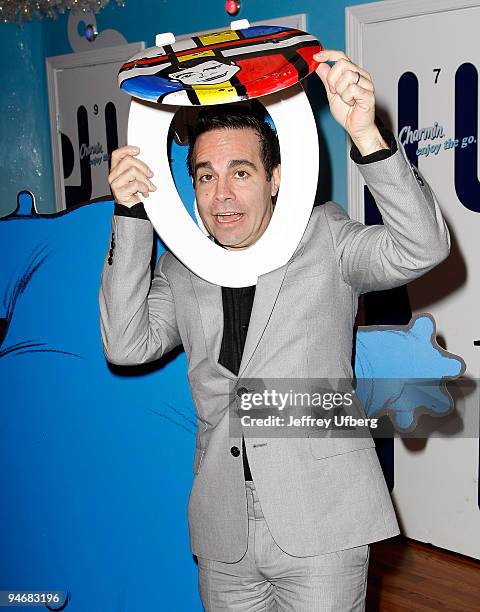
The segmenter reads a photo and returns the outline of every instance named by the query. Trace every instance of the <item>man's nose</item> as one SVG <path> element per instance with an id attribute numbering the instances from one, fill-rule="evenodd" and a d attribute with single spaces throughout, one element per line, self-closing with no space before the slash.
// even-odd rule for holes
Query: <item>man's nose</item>
<path id="1" fill-rule="evenodd" d="M 219 177 L 217 181 L 216 188 L 215 198 L 219 201 L 235 200 L 235 195 L 232 189 L 230 182 L 227 178 L 223 178 Z"/>

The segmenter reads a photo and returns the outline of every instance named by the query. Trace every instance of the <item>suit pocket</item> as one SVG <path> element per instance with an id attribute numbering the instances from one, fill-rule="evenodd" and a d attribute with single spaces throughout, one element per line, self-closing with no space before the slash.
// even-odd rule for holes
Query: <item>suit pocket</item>
<path id="1" fill-rule="evenodd" d="M 199 473 L 203 460 L 204 455 L 205 453 L 205 449 L 197 447 L 195 449 L 194 455 L 194 459 L 193 470 L 195 475 Z"/>
<path id="2" fill-rule="evenodd" d="M 364 433 L 362 438 L 361 436 L 353 437 L 353 432 L 343 431 L 339 431 L 335 432 L 335 437 L 317 436 L 313 431 L 308 432 L 310 450 L 314 459 L 322 459 L 354 451 L 375 447 L 375 441 L 368 432 Z"/>

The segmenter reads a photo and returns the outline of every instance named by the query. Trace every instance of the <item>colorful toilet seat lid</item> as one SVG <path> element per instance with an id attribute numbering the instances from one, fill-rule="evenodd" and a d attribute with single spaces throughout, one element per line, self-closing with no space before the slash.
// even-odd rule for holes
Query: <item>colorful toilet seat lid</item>
<path id="1" fill-rule="evenodd" d="M 313 61 L 313 55 L 324 48 L 315 37 L 298 29 L 270 26 L 252 26 L 245 28 L 205 34 L 150 48 L 138 53 L 121 67 L 118 77 L 119 87 L 134 97 L 153 102 L 183 106 L 195 106 L 235 102 L 255 98 L 284 89 L 300 81 L 314 71 L 319 62 Z"/>

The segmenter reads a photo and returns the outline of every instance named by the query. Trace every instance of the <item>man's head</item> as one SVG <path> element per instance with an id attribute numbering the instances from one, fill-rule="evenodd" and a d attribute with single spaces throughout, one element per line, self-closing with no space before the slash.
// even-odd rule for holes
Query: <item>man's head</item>
<path id="1" fill-rule="evenodd" d="M 279 188 L 280 178 L 280 154 L 278 140 L 275 133 L 259 113 L 248 108 L 224 105 L 209 108 L 200 115 L 191 138 L 187 163 L 189 172 L 193 180 L 199 213 L 206 228 L 217 241 L 228 249 L 241 249 L 249 247 L 259 239 L 266 229 L 273 213 L 273 204 Z"/>

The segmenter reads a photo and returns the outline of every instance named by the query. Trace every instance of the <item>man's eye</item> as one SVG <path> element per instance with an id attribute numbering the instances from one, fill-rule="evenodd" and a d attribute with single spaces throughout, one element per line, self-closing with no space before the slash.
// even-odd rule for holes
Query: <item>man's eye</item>
<path id="1" fill-rule="evenodd" d="M 213 179 L 213 175 L 209 174 L 205 174 L 201 176 L 200 175 L 199 181 L 202 182 L 209 182 Z"/>
<path id="2" fill-rule="evenodd" d="M 238 170 L 236 173 L 237 178 L 244 179 L 246 179 L 249 175 L 247 171 L 243 170 Z"/>

